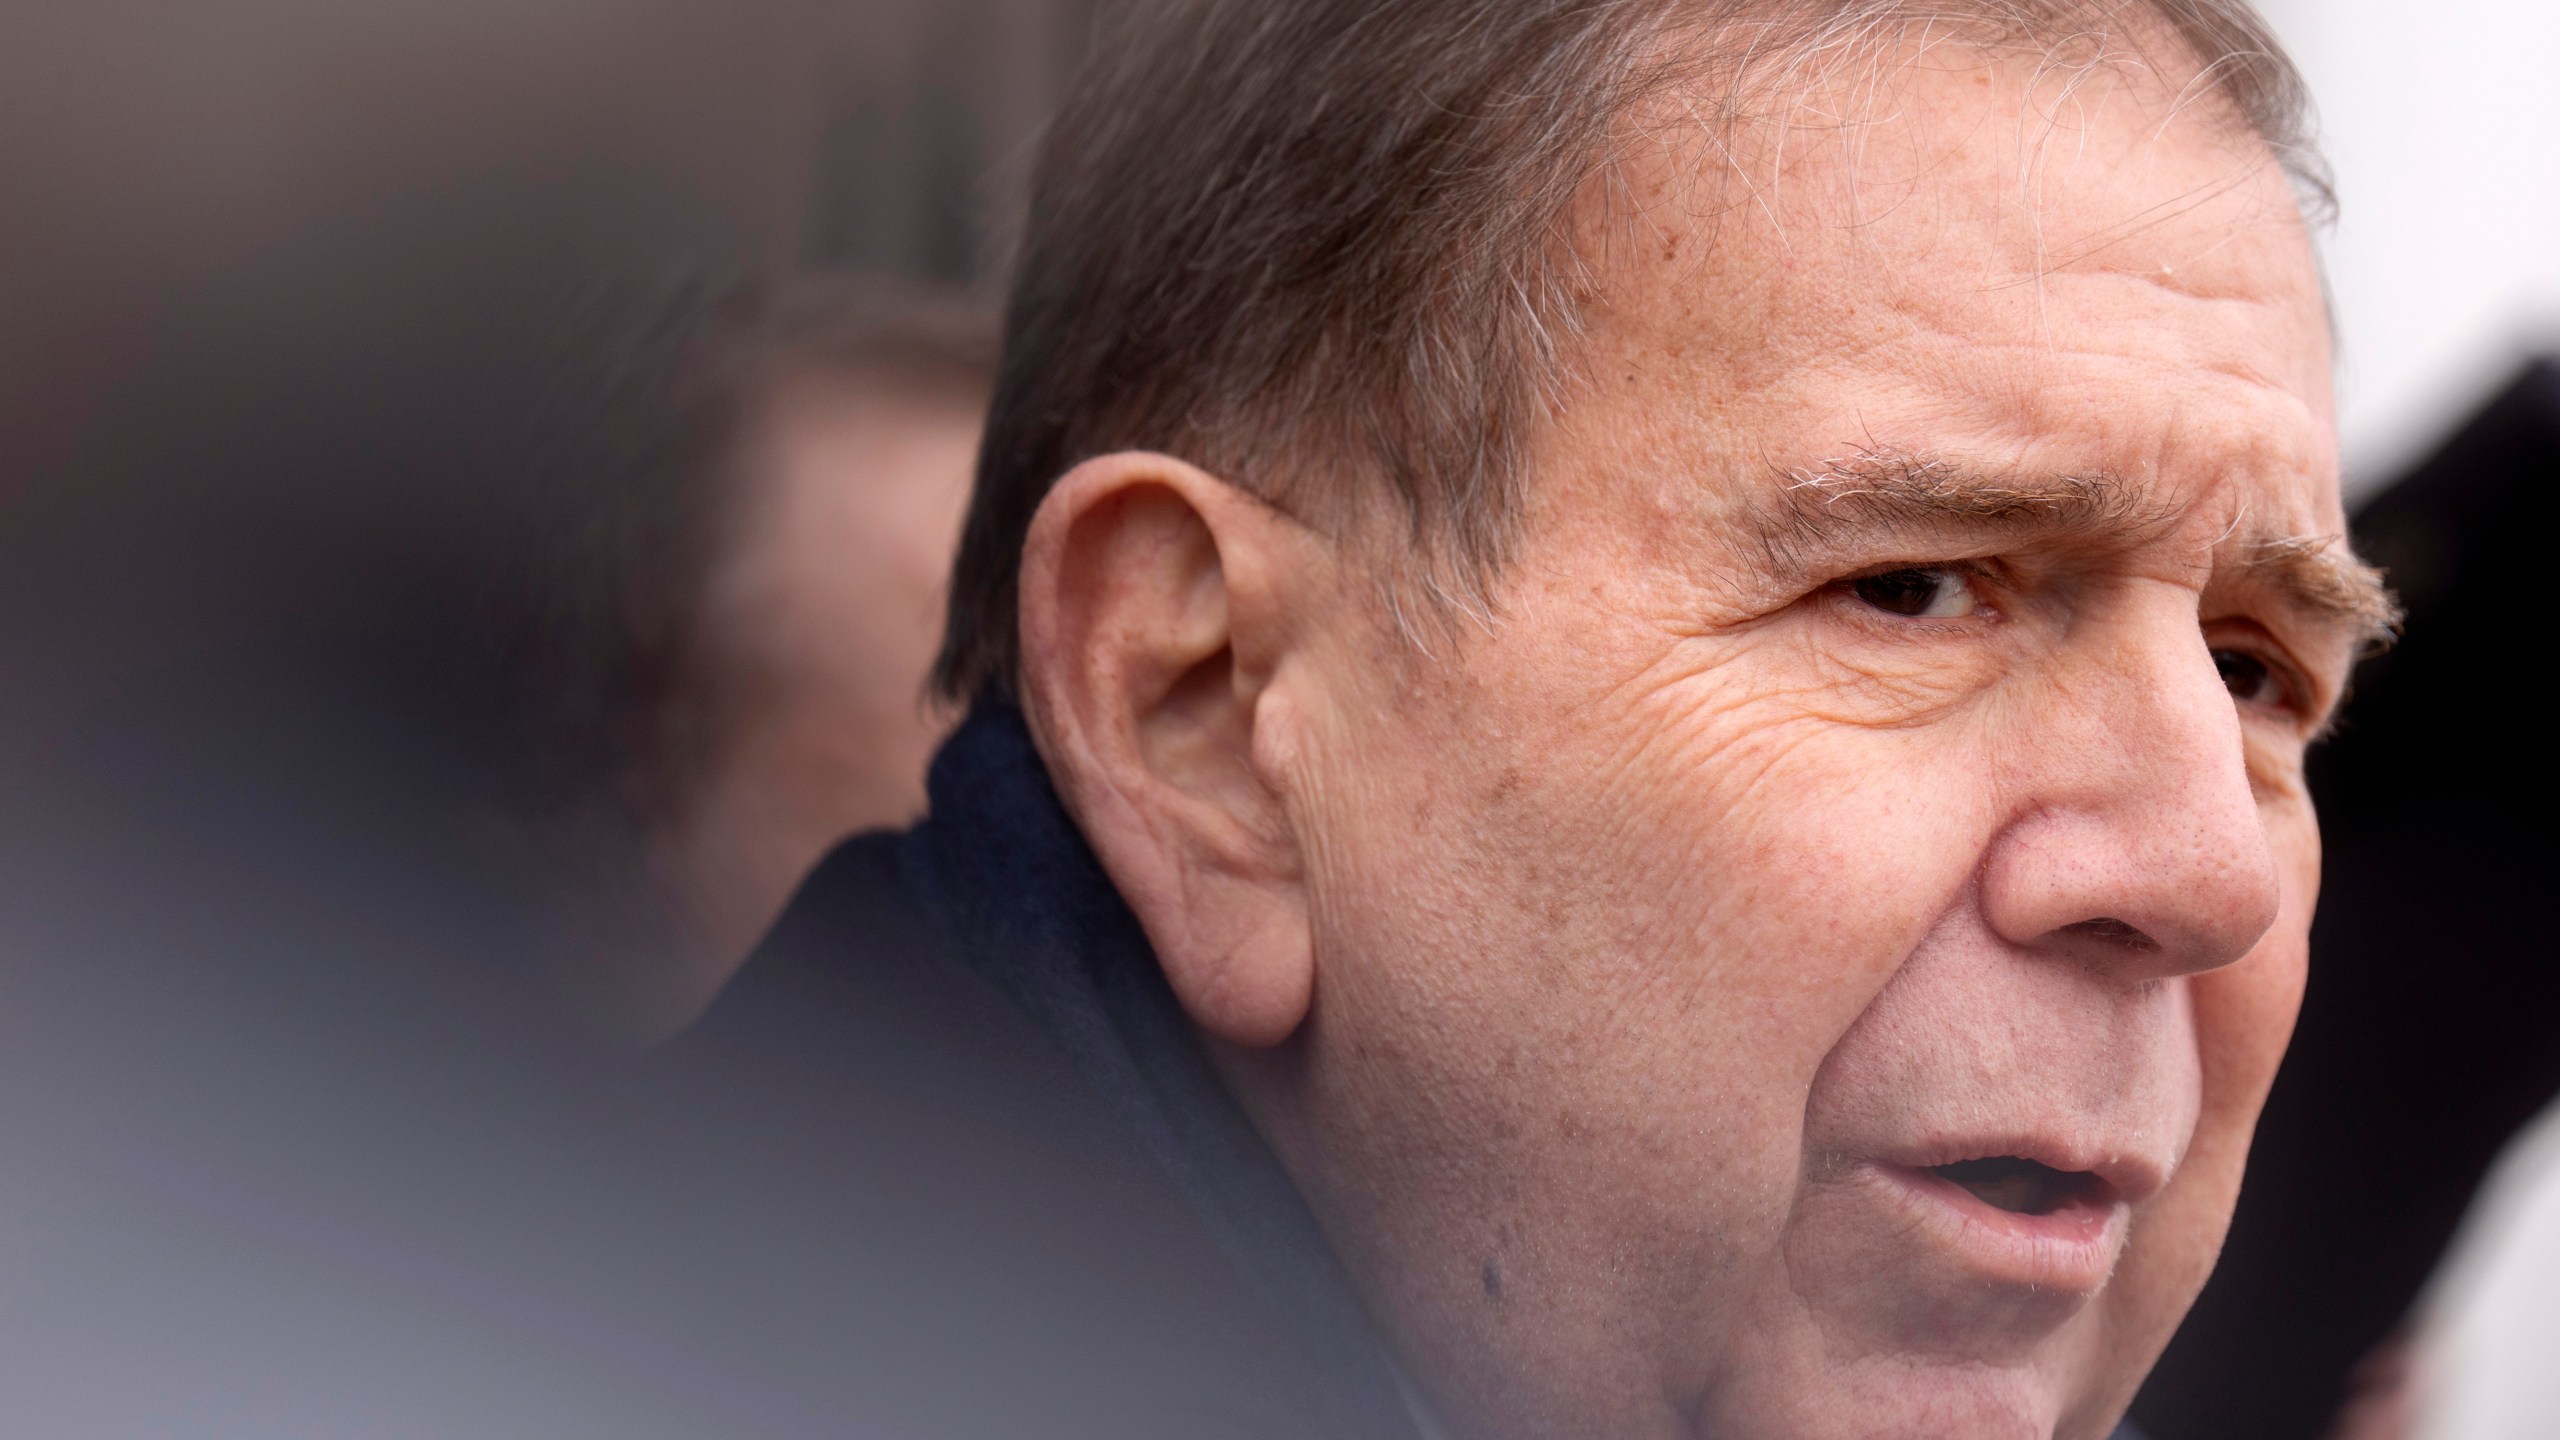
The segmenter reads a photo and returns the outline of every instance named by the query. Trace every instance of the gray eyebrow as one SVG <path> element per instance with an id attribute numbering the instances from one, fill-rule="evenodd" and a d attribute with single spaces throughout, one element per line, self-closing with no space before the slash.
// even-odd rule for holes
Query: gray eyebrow
<path id="1" fill-rule="evenodd" d="M 2252 545 L 2241 567 L 2246 580 L 2275 594 L 2291 608 L 2316 620 L 2353 633 L 2364 650 L 2382 649 L 2397 639 L 2405 612 L 2380 571 L 2353 554 L 2336 534 L 2272 538 Z"/>
<path id="2" fill-rule="evenodd" d="M 2108 474 L 2015 475 L 1992 472 L 1951 459 L 1872 450 L 1812 467 L 1783 472 L 1774 504 L 1763 507 L 1759 530 L 1773 562 L 1799 562 L 1800 552 L 1852 532 L 1927 528 L 1956 524 L 2083 533 L 2137 542 L 2177 524 L 2180 512 L 2139 485 Z M 2347 631 L 2367 650 L 2388 644 L 2397 635 L 2404 613 L 2380 573 L 2331 534 L 2269 537 L 2249 545 L 2239 567 L 2241 577 L 2316 625 Z"/>
<path id="3" fill-rule="evenodd" d="M 1947 459 L 1874 451 L 1783 473 L 1776 500 L 1760 517 L 1761 538 L 1775 560 L 1792 560 L 1798 548 L 1818 545 L 1852 531 L 1932 528 L 1954 522 L 2005 528 L 2071 531 L 2136 538 L 2163 530 L 2176 522 L 2178 511 L 2134 484 L 2108 474 L 2014 475 L 1992 473 Z"/>

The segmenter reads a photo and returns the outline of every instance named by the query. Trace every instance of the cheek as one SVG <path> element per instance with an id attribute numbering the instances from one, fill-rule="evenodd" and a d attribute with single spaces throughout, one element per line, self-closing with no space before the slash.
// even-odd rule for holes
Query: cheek
<path id="1" fill-rule="evenodd" d="M 1368 827 L 1373 868 L 1402 871 L 1404 894 L 1436 896 L 1433 909 L 1468 938 L 1464 966 L 1438 980 L 1461 988 L 1527 986 L 1550 998 L 1582 997 L 1593 1025 L 1624 1041 L 1631 1029 L 1690 1035 L 1695 1043 L 1653 1052 L 1665 1069 L 1707 1063 L 1706 1039 L 1747 1038 L 1751 1066 L 1779 1088 L 1800 1093 L 1822 1055 L 1966 881 L 1979 854 L 1982 800 L 1941 734 L 1860 731 L 1794 705 L 1739 663 L 1654 674 L 1634 684 L 1567 688 L 1551 682 L 1477 690 L 1435 722 L 1411 727 L 1449 742 L 1413 765 L 1414 798 L 1383 813 L 1420 823 Z"/>
<path id="2" fill-rule="evenodd" d="M 1336 1100 L 1440 1177 L 1464 1177 L 1501 1201 L 1488 1248 L 1537 1235 L 1556 1273 L 1648 1275 L 1691 1297 L 1745 1288 L 1701 1283 L 1695 1272 L 1770 1255 L 1799 1178 L 1806 1097 L 1824 1058 L 1965 884 L 1980 852 L 1981 773 L 1944 733 L 1842 726 L 1791 702 L 1739 648 L 1718 659 L 1642 665 L 1564 644 L 1522 649 L 1564 658 L 1555 665 L 1504 664 L 1406 694 L 1396 711 L 1335 740 L 1328 841 L 1314 855 L 1321 1029 L 1368 1077 Z M 1654 1307 L 1697 1319 L 1695 1297 Z M 1517 1284 L 1533 1284 L 1537 1258 L 1523 1255 Z M 1434 1208 L 1483 1204 L 1444 1196 Z"/>
<path id="3" fill-rule="evenodd" d="M 2223 1130 L 2234 1176 L 2293 1031 L 2308 973 L 2308 938 L 2319 886 L 2320 850 L 2316 827 L 2305 804 L 2291 803 L 2273 808 L 2269 831 L 2283 889 L 2277 917 L 2266 935 L 2242 962 L 2194 978 L 2199 1048 L 2205 1088 L 2205 1124 Z"/>

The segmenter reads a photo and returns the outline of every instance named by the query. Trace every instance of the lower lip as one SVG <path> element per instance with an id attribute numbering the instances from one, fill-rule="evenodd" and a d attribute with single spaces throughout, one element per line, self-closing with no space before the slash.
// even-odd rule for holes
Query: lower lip
<path id="1" fill-rule="evenodd" d="M 1960 1185 L 1929 1170 L 1881 1163 L 1871 1167 L 1895 1203 L 1905 1209 L 1917 1233 L 1960 1260 L 1967 1270 L 1994 1284 L 2088 1294 L 2104 1286 L 2121 1251 L 2126 1229 L 2127 1206 L 2094 1196 L 2078 1195 L 2045 1214 L 2010 1212 L 1989 1204 Z"/>

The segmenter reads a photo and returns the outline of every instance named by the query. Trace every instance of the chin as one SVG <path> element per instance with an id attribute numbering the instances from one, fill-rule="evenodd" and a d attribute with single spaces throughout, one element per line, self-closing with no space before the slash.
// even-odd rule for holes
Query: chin
<path id="1" fill-rule="evenodd" d="M 1883 1356 L 1861 1359 L 1844 1368 L 1834 1362 L 1811 1356 L 1796 1379 L 1710 1406 L 1693 1429 L 1694 1435 L 1722 1440 L 2052 1440 L 2066 1407 L 2053 1378 L 2029 1369 L 1970 1365 L 1934 1358 L 1919 1362 Z"/>

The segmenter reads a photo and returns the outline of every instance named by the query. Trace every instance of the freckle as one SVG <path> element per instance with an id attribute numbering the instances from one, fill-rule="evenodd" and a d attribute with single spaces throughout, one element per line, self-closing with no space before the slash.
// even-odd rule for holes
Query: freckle
<path id="1" fill-rule="evenodd" d="M 1489 1259 L 1484 1262 L 1481 1272 L 1481 1279 L 1484 1290 L 1488 1298 L 1497 1301 L 1502 1298 L 1503 1284 L 1498 1264 L 1495 1260 Z"/>

